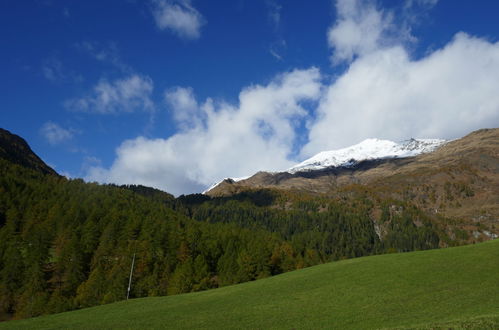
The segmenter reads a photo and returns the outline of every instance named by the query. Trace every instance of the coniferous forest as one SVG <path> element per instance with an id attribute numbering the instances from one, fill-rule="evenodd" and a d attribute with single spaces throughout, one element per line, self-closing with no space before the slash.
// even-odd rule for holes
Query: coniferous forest
<path id="1" fill-rule="evenodd" d="M 343 200 L 320 195 L 311 195 L 273 190 L 252 190 L 230 197 L 211 198 L 204 195 L 173 196 L 155 189 L 139 186 L 102 185 L 72 180 L 0 159 L 0 319 L 23 318 L 98 305 L 126 299 L 131 263 L 135 256 L 130 298 L 175 294 L 208 289 L 257 279 L 333 260 L 390 252 L 419 250 L 438 247 L 442 239 L 448 239 L 425 215 L 410 205 L 379 203 L 359 193 Z M 376 206 L 382 211 L 378 222 L 373 221 L 372 211 Z"/>

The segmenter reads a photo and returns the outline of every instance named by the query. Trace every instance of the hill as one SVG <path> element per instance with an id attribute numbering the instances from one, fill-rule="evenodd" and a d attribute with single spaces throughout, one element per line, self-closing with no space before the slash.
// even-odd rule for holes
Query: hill
<path id="1" fill-rule="evenodd" d="M 0 329 L 22 329 L 26 328 L 47 329 L 92 329 L 197 328 L 211 329 L 304 328 L 369 329 L 386 328 L 457 328 L 496 329 L 499 325 L 499 275 L 499 239 L 484 243 L 454 248 L 358 258 L 325 264 L 287 273 L 270 278 L 198 293 L 185 294 L 170 297 L 137 299 L 83 310 L 0 324 Z"/>
<path id="2" fill-rule="evenodd" d="M 488 217 L 479 218 L 470 225 L 460 219 L 426 211 L 424 205 L 405 193 L 398 199 L 378 188 L 361 185 L 347 185 L 328 194 L 275 188 L 250 188 L 229 196 L 214 197 L 198 194 L 175 198 L 168 193 L 141 186 L 102 185 L 69 179 L 41 170 L 30 161 L 35 159 L 27 144 L 19 149 L 20 139 L 12 135 L 3 141 L 13 141 L 3 149 L 10 152 L 0 154 L 0 320 L 18 319 L 111 303 L 125 299 L 131 262 L 135 254 L 134 284 L 130 292 L 131 298 L 171 295 L 217 288 L 264 278 L 331 261 L 394 252 L 403 252 L 474 243 L 489 239 L 499 231 Z M 487 187 L 488 178 L 480 181 Z"/>
<path id="3" fill-rule="evenodd" d="M 12 163 L 20 165 L 25 167 L 30 168 L 45 174 L 57 175 L 57 173 L 40 159 L 31 149 L 26 141 L 22 138 L 4 129 L 0 128 L 0 158 L 7 160 Z"/>
<path id="4" fill-rule="evenodd" d="M 168 295 L 210 289 L 262 278 L 333 260 L 397 251 L 435 248 L 439 246 L 439 230 L 415 210 L 408 208 L 386 216 L 388 238 L 381 241 L 368 214 L 370 201 L 354 200 L 355 206 L 321 197 L 297 195 L 284 195 L 280 192 L 267 190 L 244 193 L 230 198 L 214 198 L 200 195 L 186 196 L 176 199 L 169 194 L 145 187 L 104 185 L 69 179 L 44 171 L 26 160 L 35 159 L 26 144 L 17 154 L 19 139 L 11 134 L 12 145 L 4 149 L 13 151 L 0 156 L 0 320 L 25 318 L 125 300 L 132 257 L 136 255 L 133 286 L 130 294 L 131 298 Z M 418 217 L 422 224 L 419 228 L 412 224 L 412 217 Z"/>
<path id="5" fill-rule="evenodd" d="M 134 285 L 130 297 L 156 296 L 203 290 L 276 274 L 296 268 L 297 254 L 285 259 L 272 258 L 273 250 L 289 244 L 279 237 L 259 228 L 248 229 L 231 224 L 202 222 L 189 218 L 186 214 L 187 210 L 173 200 L 170 195 L 141 187 L 101 185 L 50 175 L 0 159 L 0 320 L 30 317 L 108 303 L 125 299 L 129 270 L 135 253 Z"/>

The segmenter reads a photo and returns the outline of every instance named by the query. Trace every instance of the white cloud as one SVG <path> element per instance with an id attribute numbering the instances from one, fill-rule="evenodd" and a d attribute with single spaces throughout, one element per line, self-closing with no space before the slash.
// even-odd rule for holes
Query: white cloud
<path id="1" fill-rule="evenodd" d="M 93 92 L 88 96 L 80 98 L 67 100 L 64 105 L 71 110 L 106 114 L 124 112 L 132 112 L 138 109 L 150 111 L 154 109 L 154 104 L 150 97 L 153 90 L 153 82 L 149 77 L 133 74 L 124 79 L 120 79 L 110 82 L 105 79 L 100 80 L 97 85 L 93 88 Z"/>
<path id="2" fill-rule="evenodd" d="M 93 166 L 88 172 L 87 179 L 105 182 L 144 184 L 166 190 L 175 194 L 199 192 L 212 183 L 225 177 L 238 177 L 252 174 L 259 170 L 280 170 L 295 165 L 293 157 L 298 151 L 302 159 L 318 152 L 348 146 L 370 137 L 400 140 L 412 137 L 431 138 L 458 138 L 478 128 L 495 127 L 499 124 L 499 44 L 459 32 L 447 45 L 421 58 L 414 58 L 404 46 L 408 39 L 409 27 L 398 29 L 399 34 L 393 34 L 397 27 L 392 13 L 376 8 L 373 2 L 347 2 L 339 0 L 337 5 L 341 14 L 329 32 L 348 29 L 348 24 L 352 24 L 352 38 L 343 38 L 340 32 L 331 45 L 338 60 L 347 61 L 348 69 L 326 85 L 321 85 L 321 75 L 318 69 L 296 70 L 277 77 L 268 84 L 251 86 L 241 90 L 238 104 L 234 105 L 208 99 L 199 103 L 191 88 L 179 87 L 167 90 L 164 96 L 180 129 L 176 134 L 165 139 L 149 139 L 141 137 L 123 142 L 117 150 L 116 159 L 111 167 Z M 308 133 L 308 141 L 302 148 L 298 142 L 304 128 Z M 414 20 L 410 18 L 396 21 L 403 24 Z"/>
<path id="3" fill-rule="evenodd" d="M 412 43 L 417 40 L 411 33 L 411 24 L 415 24 L 417 20 L 413 10 L 416 3 L 428 9 L 432 6 L 424 4 L 431 2 L 437 3 L 435 0 L 407 0 L 404 11 L 399 13 L 394 10 L 386 10 L 378 8 L 376 0 L 337 0 L 336 5 L 337 21 L 332 25 L 328 31 L 328 45 L 333 48 L 332 61 L 334 65 L 344 61 L 349 63 L 359 56 L 364 56 L 379 50 L 407 43 Z"/>
<path id="4" fill-rule="evenodd" d="M 499 123 L 499 95 L 493 90 L 499 83 L 499 44 L 460 33 L 444 47 L 419 59 L 413 59 L 405 46 L 407 40 L 411 41 L 410 24 L 419 24 L 418 18 L 410 7 L 419 6 L 426 10 L 437 4 L 437 0 L 406 0 L 401 17 L 394 21 L 394 13 L 376 7 L 373 1 L 355 1 L 337 0 L 338 18 L 328 32 L 330 45 L 333 49 L 333 61 L 349 61 L 348 69 L 328 86 L 317 110 L 317 118 L 309 127 L 309 143 L 301 150 L 302 158 L 321 151 L 347 146 L 372 137 L 399 140 L 416 137 L 454 138 L 462 136 L 470 131 Z"/>
<path id="5" fill-rule="evenodd" d="M 236 106 L 208 99 L 200 105 L 194 99 L 192 90 L 179 88 L 166 93 L 168 99 L 175 108 L 177 120 L 184 122 L 183 113 L 186 109 L 196 117 L 191 126 L 166 139 L 148 139 L 141 137 L 126 141 L 117 149 L 117 156 L 111 168 L 93 167 L 89 172 L 86 179 L 107 182 L 143 184 L 160 188 L 176 194 L 201 191 L 214 182 L 228 176 L 237 177 L 251 174 L 259 170 L 279 170 L 290 166 L 295 163 L 289 159 L 296 136 L 296 122 L 306 116 L 307 112 L 302 105 L 303 101 L 317 100 L 320 95 L 320 73 L 316 68 L 306 70 L 297 70 L 278 76 L 266 86 L 257 85 L 243 89 L 239 96 L 239 104 Z"/>
<path id="6" fill-rule="evenodd" d="M 41 127 L 40 132 L 45 139 L 51 144 L 54 145 L 62 143 L 72 139 L 74 135 L 72 130 L 65 129 L 52 121 L 47 122 Z"/>
<path id="7" fill-rule="evenodd" d="M 195 98 L 194 93 L 192 88 L 176 87 L 175 88 L 169 89 L 165 91 L 164 96 L 165 101 L 169 107 L 173 110 L 173 117 L 182 129 L 188 127 L 197 126 L 203 118 L 202 119 L 202 114 L 199 110 L 199 106 Z"/>
<path id="8" fill-rule="evenodd" d="M 328 38 L 329 46 L 334 48 L 332 60 L 335 62 L 346 61 L 352 61 L 356 56 L 360 56 L 368 53 L 380 48 L 385 35 L 388 30 L 392 29 L 392 20 L 391 15 L 386 14 L 382 11 L 377 9 L 373 1 L 349 0 L 339 0 L 336 2 L 337 22 L 328 30 Z"/>
<path id="9" fill-rule="evenodd" d="M 186 39 L 199 39 L 201 27 L 205 24 L 205 20 L 201 14 L 192 6 L 190 0 L 155 0 L 153 3 L 152 13 L 158 28 L 162 30 L 167 29 L 174 33 L 181 38 Z"/>
<path id="10" fill-rule="evenodd" d="M 486 40 L 459 33 L 445 47 L 418 60 L 412 60 L 406 50 L 400 46 L 384 49 L 358 58 L 341 77 L 330 86 L 320 104 L 316 121 L 310 128 L 310 141 L 302 151 L 303 155 L 311 155 L 319 151 L 332 149 L 349 145 L 370 137 L 384 138 L 398 140 L 414 137 L 456 138 L 476 129 L 499 125 L 499 94 L 496 89 L 499 84 L 499 43 L 491 43 Z"/>

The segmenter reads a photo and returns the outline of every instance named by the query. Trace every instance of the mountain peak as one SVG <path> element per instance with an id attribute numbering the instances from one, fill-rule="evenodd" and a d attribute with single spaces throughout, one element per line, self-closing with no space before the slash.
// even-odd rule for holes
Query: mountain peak
<path id="1" fill-rule="evenodd" d="M 413 157 L 423 153 L 431 152 L 446 143 L 446 140 L 436 139 L 416 139 L 412 138 L 399 143 L 388 140 L 370 138 L 352 146 L 336 150 L 324 151 L 286 170 L 286 172 L 293 174 L 297 172 L 319 170 L 329 167 L 347 167 L 352 166 L 362 161 L 378 159 L 397 158 Z"/>

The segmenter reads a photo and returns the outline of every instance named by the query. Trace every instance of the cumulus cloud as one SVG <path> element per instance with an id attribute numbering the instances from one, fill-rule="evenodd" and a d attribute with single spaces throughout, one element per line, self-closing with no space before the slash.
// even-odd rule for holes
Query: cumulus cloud
<path id="1" fill-rule="evenodd" d="M 72 99 L 65 101 L 65 107 L 71 110 L 107 114 L 123 112 L 132 112 L 136 110 L 145 110 L 150 111 L 154 109 L 154 104 L 150 97 L 153 90 L 153 83 L 150 77 L 134 74 L 122 79 L 118 79 L 111 82 L 105 79 L 100 80 L 89 95 L 81 98 Z"/>
<path id="2" fill-rule="evenodd" d="M 73 138 L 74 134 L 72 130 L 62 128 L 62 127 L 52 121 L 47 122 L 41 127 L 40 132 L 45 139 L 52 145 L 56 145 L 67 141 Z"/>
<path id="3" fill-rule="evenodd" d="M 328 88 L 318 108 L 318 116 L 310 131 L 310 141 L 303 151 L 303 155 L 311 155 L 319 151 L 345 146 L 372 137 L 400 140 L 412 137 L 456 138 L 476 129 L 491 126 L 497 126 L 499 122 L 499 95 L 496 90 L 499 83 L 499 43 L 491 43 L 486 40 L 463 33 L 459 33 L 445 47 L 417 60 L 412 60 L 406 50 L 399 46 L 381 50 L 355 60 L 344 74 Z"/>
<path id="4" fill-rule="evenodd" d="M 153 3 L 152 13 L 156 24 L 159 29 L 163 30 L 167 29 L 174 33 L 181 38 L 186 39 L 199 39 L 201 27 L 205 24 L 205 20 L 201 14 L 192 6 L 190 0 L 155 0 Z"/>
<path id="5" fill-rule="evenodd" d="M 374 1 L 348 0 L 339 0 L 336 2 L 337 22 L 328 30 L 328 38 L 329 46 L 333 48 L 333 56 L 332 58 L 334 62 L 347 61 L 352 61 L 356 56 L 360 56 L 368 53 L 380 48 L 386 39 L 386 35 L 388 31 L 393 30 L 392 16 L 377 9 Z"/>
<path id="6" fill-rule="evenodd" d="M 380 49 L 393 47 L 393 46 L 413 43 L 418 40 L 411 34 L 411 26 L 418 22 L 417 16 L 421 14 L 421 9 L 431 9 L 430 3 L 436 4 L 437 0 L 408 0 L 402 8 L 388 10 L 379 8 L 375 0 L 337 0 L 336 5 L 337 20 L 329 29 L 327 34 L 329 46 L 333 49 L 331 59 L 334 64 L 345 62 L 349 63 L 358 57 L 367 55 Z"/>
<path id="7" fill-rule="evenodd" d="M 202 114 L 199 110 L 199 105 L 195 98 L 194 93 L 192 88 L 176 87 L 171 89 L 165 90 L 164 97 L 166 103 L 173 112 L 173 117 L 182 129 L 185 128 L 199 125 L 201 119 L 203 119 Z"/>
<path id="8" fill-rule="evenodd" d="M 238 105 L 233 105 L 208 99 L 200 104 L 195 100 L 191 89 L 179 88 L 166 92 L 166 97 L 176 113 L 176 119 L 183 123 L 185 118 L 183 114 L 186 110 L 196 118 L 190 127 L 185 127 L 176 134 L 166 139 L 149 139 L 141 137 L 124 142 L 117 150 L 116 158 L 111 168 L 94 167 L 89 171 L 87 179 L 105 182 L 130 183 L 139 183 L 160 188 L 176 194 L 201 191 L 211 184 L 228 176 L 238 177 L 252 174 L 259 170 L 278 170 L 286 168 L 295 163 L 289 159 L 296 136 L 296 125 L 308 114 L 302 103 L 319 99 L 321 91 L 320 74 L 316 68 L 305 70 L 296 70 L 280 75 L 265 86 L 259 85 L 247 87 L 240 92 Z"/>
<path id="9" fill-rule="evenodd" d="M 334 60 L 349 61 L 348 69 L 328 86 L 319 104 L 315 121 L 309 125 L 309 141 L 300 152 L 303 158 L 318 152 L 347 146 L 371 137 L 401 140 L 414 137 L 457 138 L 473 130 L 499 124 L 499 96 L 493 91 L 499 82 L 499 44 L 459 32 L 446 46 L 415 60 L 405 46 L 407 40 L 412 38 L 408 24 L 418 24 L 411 8 L 428 9 L 437 4 L 438 0 L 407 0 L 397 26 L 392 11 L 377 8 L 373 1 L 352 1 L 338 0 L 337 5 L 338 19 L 331 27 L 328 34 Z M 395 36 L 392 31 L 399 31 Z"/>
<path id="10" fill-rule="evenodd" d="M 116 152 L 116 158 L 111 167 L 91 166 L 86 179 L 104 182 L 137 183 L 156 187 L 176 194 L 200 192 L 212 183 L 224 178 L 250 175 L 260 170 L 282 170 L 318 152 L 349 146 L 371 137 L 400 141 L 411 137 L 422 138 L 458 138 L 478 128 L 497 126 L 499 122 L 499 44 L 461 32 L 441 48 L 419 58 L 412 57 L 406 46 L 407 34 L 392 34 L 398 27 L 391 12 L 377 8 L 372 1 L 348 1 L 338 0 L 337 7 L 340 14 L 328 32 L 334 57 L 347 63 L 346 70 L 325 84 L 318 69 L 296 70 L 282 74 L 267 84 L 247 87 L 240 92 L 238 104 L 230 104 L 210 99 L 199 101 L 190 87 L 175 87 L 165 91 L 164 98 L 179 128 L 177 133 L 165 139 L 150 139 L 141 137 L 123 142 Z M 307 143 L 299 142 L 301 135 L 309 133 Z M 298 153 L 300 159 L 292 159 Z"/>

